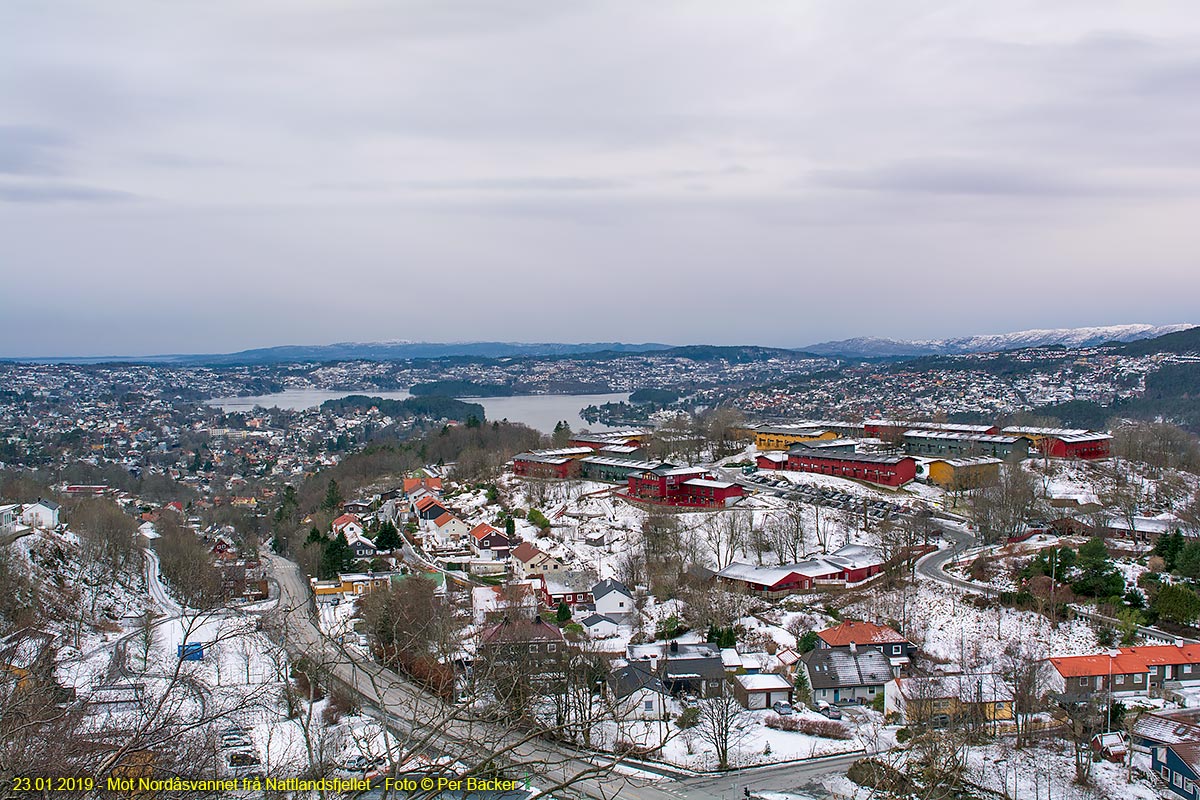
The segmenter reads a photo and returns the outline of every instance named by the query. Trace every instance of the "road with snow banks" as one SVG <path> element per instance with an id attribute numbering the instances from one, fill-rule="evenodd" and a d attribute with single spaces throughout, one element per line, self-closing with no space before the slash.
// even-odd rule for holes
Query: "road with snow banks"
<path id="1" fill-rule="evenodd" d="M 632 763 L 612 755 L 581 750 L 490 721 L 471 718 L 465 709 L 442 701 L 391 670 L 329 640 L 315 625 L 308 582 L 294 563 L 275 555 L 266 556 L 280 590 L 279 608 L 285 616 L 284 633 L 290 649 L 323 666 L 358 696 L 388 727 L 406 737 L 405 750 L 451 751 L 458 760 L 493 759 L 513 765 L 510 773 L 519 775 L 522 767 L 530 768 L 534 790 L 566 784 L 565 788 L 550 790 L 555 797 L 577 797 L 601 800 L 740 800 L 746 788 L 752 793 L 760 791 L 790 792 L 801 800 L 807 795 L 824 797 L 819 781 L 833 774 L 842 774 L 862 754 L 851 754 L 714 774 L 696 774 L 659 764 Z"/>
<path id="2" fill-rule="evenodd" d="M 949 540 L 950 545 L 926 555 L 917 561 L 916 570 L 922 576 L 950 586 L 986 595 L 998 594 L 996 589 L 949 575 L 945 571 L 946 565 L 957 560 L 968 551 L 989 552 L 992 548 L 976 548 L 974 535 L 941 524 L 940 528 L 944 537 Z M 1180 636 L 1156 627 L 1140 625 L 1136 630 L 1149 641 L 1169 644 L 1178 641 L 1190 644 L 1200 644 L 1200 640 Z M 1122 624 L 1120 620 L 1100 614 L 1087 608 L 1073 606 L 1072 611 L 1079 617 L 1116 627 Z"/>

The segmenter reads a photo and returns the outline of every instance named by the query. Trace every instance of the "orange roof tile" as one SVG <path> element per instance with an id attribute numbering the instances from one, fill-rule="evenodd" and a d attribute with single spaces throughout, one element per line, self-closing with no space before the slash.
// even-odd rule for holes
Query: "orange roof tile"
<path id="1" fill-rule="evenodd" d="M 403 482 L 403 489 L 406 494 L 418 488 L 423 487 L 430 490 L 442 491 L 442 480 L 439 478 L 406 478 Z"/>
<path id="2" fill-rule="evenodd" d="M 851 645 L 874 644 L 907 643 L 906 639 L 900 634 L 890 628 L 863 621 L 845 621 L 838 625 L 818 633 L 819 637 L 831 647 L 843 647 Z"/>

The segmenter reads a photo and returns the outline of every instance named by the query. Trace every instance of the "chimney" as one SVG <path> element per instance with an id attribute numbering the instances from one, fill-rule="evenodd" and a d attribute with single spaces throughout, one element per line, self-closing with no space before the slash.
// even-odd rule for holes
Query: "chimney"
<path id="1" fill-rule="evenodd" d="M 1176 638 L 1174 641 L 1174 645 L 1177 647 L 1182 647 L 1184 646 L 1184 642 L 1182 638 Z"/>
<path id="2" fill-rule="evenodd" d="M 678 642 L 673 640 L 670 644 L 670 651 L 673 655 L 678 653 Z"/>
<path id="3" fill-rule="evenodd" d="M 852 653 L 857 653 L 857 646 L 856 642 L 852 641 L 849 644 L 849 651 Z"/>

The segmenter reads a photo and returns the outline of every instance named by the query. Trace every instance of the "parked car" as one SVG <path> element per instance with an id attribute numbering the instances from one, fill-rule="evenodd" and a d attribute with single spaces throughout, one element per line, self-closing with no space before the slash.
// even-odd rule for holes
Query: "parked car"
<path id="1" fill-rule="evenodd" d="M 842 718 L 841 710 L 836 706 L 831 705 L 824 701 L 820 701 L 816 710 L 821 714 L 829 719 L 838 720 Z"/>
<path id="2" fill-rule="evenodd" d="M 772 709 L 775 713 L 781 716 L 788 716 L 794 714 L 794 710 L 791 704 L 786 702 L 777 702 L 773 704 Z"/>

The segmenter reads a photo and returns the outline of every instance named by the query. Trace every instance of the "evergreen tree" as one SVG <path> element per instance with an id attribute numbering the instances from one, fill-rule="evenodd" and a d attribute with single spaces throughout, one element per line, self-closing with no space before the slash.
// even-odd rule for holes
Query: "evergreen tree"
<path id="1" fill-rule="evenodd" d="M 344 534 L 340 533 L 326 542 L 323 549 L 321 563 L 322 579 L 334 578 L 338 573 L 349 571 L 354 559 L 354 555 Z"/>
<path id="2" fill-rule="evenodd" d="M 504 524 L 506 535 L 511 538 L 516 535 L 516 530 L 515 519 L 510 515 L 505 518 Z"/>
<path id="3" fill-rule="evenodd" d="M 811 701 L 811 689 L 803 666 L 799 665 L 795 674 L 795 697 L 798 704 L 806 705 Z"/>
<path id="4" fill-rule="evenodd" d="M 374 543 L 378 550 L 386 551 L 390 551 L 401 547 L 403 542 L 394 524 L 389 520 L 384 520 L 380 527 Z"/>
<path id="5" fill-rule="evenodd" d="M 335 512 L 339 510 L 343 501 L 343 497 L 336 481 L 331 479 L 328 485 L 326 495 L 322 504 L 321 508 L 331 512 Z"/>
<path id="6" fill-rule="evenodd" d="M 1167 570 L 1173 572 L 1176 567 L 1177 559 L 1184 547 L 1184 538 L 1178 530 L 1174 532 L 1160 536 L 1154 547 L 1154 554 L 1162 558 Z"/>
<path id="7" fill-rule="evenodd" d="M 1116 570 L 1109 557 L 1103 538 L 1095 537 L 1080 547 L 1078 553 L 1078 566 L 1081 574 L 1071 585 L 1076 594 L 1094 597 L 1103 598 L 1122 595 L 1125 590 L 1123 577 Z"/>
<path id="8" fill-rule="evenodd" d="M 1165 584 L 1159 591 L 1153 602 L 1152 607 L 1160 619 L 1186 625 L 1192 624 L 1200 615 L 1200 597 L 1191 589 L 1185 586 L 1172 584 Z"/>
<path id="9" fill-rule="evenodd" d="M 1195 580 L 1200 578 L 1200 542 L 1190 541 L 1183 545 L 1176 556 L 1173 571 L 1180 576 Z"/>
<path id="10" fill-rule="evenodd" d="M 324 545 L 325 538 L 317 527 L 313 526 L 310 530 L 305 541 L 305 545 L 312 544 Z"/>
<path id="11" fill-rule="evenodd" d="M 570 620 L 572 616 L 571 610 L 565 601 L 561 601 L 557 608 L 556 619 L 559 625 L 564 624 Z"/>

